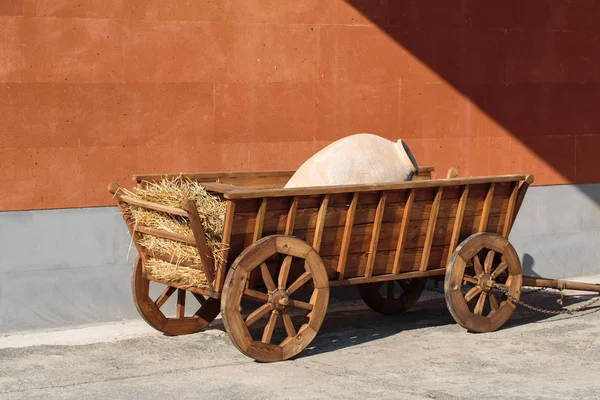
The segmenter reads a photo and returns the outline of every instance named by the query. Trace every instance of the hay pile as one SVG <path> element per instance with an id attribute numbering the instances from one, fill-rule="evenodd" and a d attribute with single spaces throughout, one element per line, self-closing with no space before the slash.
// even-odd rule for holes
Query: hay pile
<path id="1" fill-rule="evenodd" d="M 184 201 L 191 199 L 195 202 L 201 219 L 208 245 L 211 250 L 216 264 L 223 260 L 223 254 L 221 246 L 226 204 L 219 198 L 208 193 L 198 182 L 180 176 L 172 179 L 165 177 L 159 182 L 146 182 L 144 187 L 137 187 L 132 191 L 121 189 L 121 193 L 138 199 L 173 207 L 181 208 Z M 148 273 L 162 280 L 178 282 L 182 284 L 200 287 L 207 287 L 207 280 L 203 271 L 181 265 L 181 263 L 190 262 L 198 266 L 202 264 L 197 248 L 191 245 L 147 234 L 140 234 L 141 238 L 138 243 L 152 252 L 175 257 L 169 262 L 156 258 L 149 258 L 145 268 Z M 187 236 L 193 239 L 193 232 L 187 218 L 150 210 L 128 204 L 127 212 L 133 225 L 147 227 Z M 213 264 L 209 268 L 216 268 Z"/>

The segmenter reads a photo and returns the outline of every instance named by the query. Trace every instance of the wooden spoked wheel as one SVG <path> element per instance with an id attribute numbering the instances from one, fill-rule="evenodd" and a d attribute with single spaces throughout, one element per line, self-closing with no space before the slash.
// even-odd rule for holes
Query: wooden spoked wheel
<path id="1" fill-rule="evenodd" d="M 420 278 L 406 279 L 391 281 L 370 283 L 358 285 L 358 290 L 361 297 L 370 308 L 380 313 L 388 315 L 401 313 L 406 311 L 414 306 L 423 292 L 426 283 L 426 279 Z"/>
<path id="2" fill-rule="evenodd" d="M 520 261 L 515 250 L 508 240 L 496 234 L 488 233 L 479 233 L 471 236 L 461 243 L 454 252 L 448 264 L 444 284 L 446 302 L 449 310 L 456 322 L 470 331 L 477 332 L 489 332 L 498 329 L 509 319 L 516 306 L 514 301 L 520 298 L 522 279 L 522 270 Z M 502 291 L 498 287 L 509 293 L 512 300 Z"/>
<path id="3" fill-rule="evenodd" d="M 144 278 L 142 274 L 142 262 L 138 256 L 133 265 L 131 280 L 131 285 L 134 304 L 142 318 L 151 326 L 157 330 L 169 335 L 179 335 L 195 333 L 203 329 L 211 323 L 220 312 L 220 301 L 213 298 L 206 298 L 199 294 L 153 282 L 152 283 L 163 287 L 164 289 L 161 295 L 155 300 L 150 297 L 150 281 Z M 199 308 L 192 316 L 186 316 L 186 298 L 189 293 L 198 301 Z M 177 290 L 177 303 L 173 318 L 168 312 L 163 310 L 167 301 Z"/>
<path id="4" fill-rule="evenodd" d="M 305 242 L 295 237 L 280 235 L 264 237 L 244 250 L 233 263 L 227 275 L 223 291 L 221 311 L 226 330 L 233 344 L 244 354 L 259 361 L 270 362 L 288 359 L 298 354 L 313 340 L 319 330 L 326 312 L 329 295 L 329 281 L 323 262 L 315 250 Z M 258 268 L 257 272 L 264 282 L 265 292 L 247 287 L 252 271 Z M 249 299 L 261 305 L 243 317 L 240 308 L 242 299 Z M 292 265 L 297 265 L 298 260 L 304 268 L 300 275 L 290 280 Z M 272 259 L 277 260 L 277 274 L 272 273 L 273 268 Z M 293 318 L 302 318 L 302 324 L 294 323 Z M 300 293 L 306 296 L 306 301 L 298 299 Z M 266 322 L 263 329 L 259 322 Z M 278 254 L 282 256 L 272 257 Z"/>

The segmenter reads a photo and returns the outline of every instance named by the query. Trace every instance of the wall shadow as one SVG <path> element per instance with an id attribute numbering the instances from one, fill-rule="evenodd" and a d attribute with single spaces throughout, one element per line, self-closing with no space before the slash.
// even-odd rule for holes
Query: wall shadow
<path id="1" fill-rule="evenodd" d="M 574 2 L 562 1 L 554 2 L 535 0 L 524 2 L 515 0 L 487 2 L 475 0 L 391 0 L 383 1 L 345 0 L 367 17 L 399 45 L 425 64 L 444 81 L 453 86 L 517 140 L 511 144 L 501 137 L 506 135 L 486 121 L 470 121 L 470 129 L 476 130 L 475 135 L 490 138 L 488 151 L 498 150 L 493 156 L 502 164 L 491 168 L 491 173 L 514 172 L 539 172 L 534 169 L 545 170 L 547 182 L 576 183 L 598 182 L 600 175 L 594 167 L 596 161 L 592 149 L 600 147 L 600 113 L 596 111 L 600 100 L 600 52 L 596 51 L 600 42 L 600 25 L 594 22 L 600 20 L 600 5 L 590 0 Z M 536 166 L 536 156 L 553 168 L 554 172 Z M 387 4 L 387 18 L 382 18 L 382 4 Z M 446 99 L 439 98 L 440 106 L 444 108 Z M 529 152 L 531 157 L 522 155 Z"/>

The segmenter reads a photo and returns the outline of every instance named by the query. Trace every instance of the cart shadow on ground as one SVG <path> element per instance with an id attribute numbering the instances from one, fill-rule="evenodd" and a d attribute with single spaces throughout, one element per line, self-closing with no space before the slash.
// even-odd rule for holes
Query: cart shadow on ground
<path id="1" fill-rule="evenodd" d="M 445 326 L 454 326 L 458 329 L 464 329 L 458 326 L 448 311 L 443 294 L 432 291 L 426 291 L 421 299 L 413 309 L 401 314 L 393 315 L 384 315 L 376 312 L 367 307 L 360 299 L 344 296 L 340 298 L 336 296 L 331 299 L 326 317 L 316 337 L 309 346 L 294 358 L 298 359 L 360 345 L 393 336 L 403 332 Z M 500 330 L 507 330 L 527 324 L 538 323 L 551 323 L 560 319 L 575 319 L 585 314 L 600 312 L 600 303 L 596 303 L 593 307 L 587 309 L 581 313 L 565 314 L 559 316 L 541 313 L 519 306 Z M 553 290 L 538 291 L 531 289 L 524 289 L 520 299 L 534 307 L 555 310 L 560 310 L 561 306 L 557 302 L 560 292 Z M 584 295 L 580 296 L 563 296 L 563 306 L 571 308 L 592 299 L 596 295 Z M 207 329 L 224 330 L 222 323 L 218 322 Z M 263 329 L 265 320 L 255 326 L 260 333 Z M 480 333 L 470 333 L 476 336 Z"/>
<path id="2" fill-rule="evenodd" d="M 359 345 L 392 336 L 401 332 L 450 325 L 456 325 L 457 329 L 463 329 L 456 324 L 446 307 L 445 298 L 440 294 L 434 294 L 416 304 L 414 309 L 398 315 L 383 315 L 373 311 L 366 307 L 347 311 L 339 310 L 328 313 L 318 335 L 308 347 L 295 358 L 300 358 Z M 596 304 L 580 314 L 565 314 L 558 316 L 539 313 L 519 306 L 501 329 L 510 329 L 526 324 L 551 322 L 560 319 L 574 319 L 583 314 L 600 312 L 600 303 Z M 532 306 L 546 309 L 559 310 L 561 306 L 557 304 L 558 292 L 554 291 L 532 292 L 525 290 L 522 299 Z M 584 296 L 564 296 L 563 301 L 563 306 L 569 307 L 586 301 L 597 296 L 593 295 Z"/>

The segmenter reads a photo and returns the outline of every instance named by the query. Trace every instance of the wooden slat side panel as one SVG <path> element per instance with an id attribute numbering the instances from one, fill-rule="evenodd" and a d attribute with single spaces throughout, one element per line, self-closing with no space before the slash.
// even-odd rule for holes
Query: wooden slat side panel
<path id="1" fill-rule="evenodd" d="M 367 265 L 368 253 L 357 253 L 348 255 L 346 267 L 346 278 L 361 277 L 365 276 Z M 378 251 L 374 259 L 373 276 L 390 273 L 392 273 L 393 263 L 395 256 L 395 251 Z M 401 268 L 401 272 L 419 271 L 420 264 L 423 254 L 422 249 L 405 250 Z M 430 269 L 435 269 L 433 265 L 443 265 L 448 252 L 448 247 L 432 247 L 430 255 Z M 328 270 L 334 269 L 338 262 L 339 256 L 327 256 L 322 258 L 325 265 Z"/>
<path id="2" fill-rule="evenodd" d="M 287 209 L 283 210 L 271 210 L 272 199 L 269 199 L 269 206 L 266 212 L 263 226 L 264 232 L 284 232 L 289 208 L 289 198 Z M 236 212 L 233 234 L 250 233 L 254 231 L 258 206 L 253 211 L 245 212 Z M 316 225 L 319 208 L 299 208 L 302 202 L 300 198 L 296 216 L 294 230 L 307 229 Z M 343 228 L 345 224 L 349 201 L 345 206 L 336 206 L 329 204 L 325 218 L 325 227 L 339 226 Z M 405 201 L 401 203 L 390 202 L 389 195 L 383 215 L 382 222 L 394 222 L 402 219 Z M 363 205 L 359 203 L 356 210 L 355 224 L 373 223 L 375 219 L 376 204 Z M 452 198 L 446 198 L 445 190 L 440 205 L 441 212 L 438 217 L 443 218 L 455 214 L 457 209 L 459 192 L 455 192 Z M 413 213 L 415 219 L 428 219 L 431 212 L 431 198 L 429 202 L 415 200 Z M 482 214 L 483 202 L 470 195 L 470 200 L 467 204 L 465 211 L 465 216 Z M 489 215 L 494 215 L 506 211 L 508 204 L 508 196 L 502 198 L 498 197 L 493 204 Z"/>
<path id="3" fill-rule="evenodd" d="M 349 238 L 348 253 L 363 253 L 369 252 L 370 240 L 373 224 L 354 224 Z M 339 254 L 342 247 L 344 227 L 324 228 L 320 254 L 326 256 Z M 378 244 L 378 250 L 384 251 L 395 250 L 399 240 L 401 227 L 399 223 L 382 223 Z M 425 236 L 429 220 L 411 220 L 407 230 L 407 236 L 404 243 L 407 249 L 422 247 L 425 242 Z M 438 218 L 437 227 L 434 232 L 433 245 L 449 244 L 452 236 L 452 226 L 454 219 L 442 219 Z M 479 217 L 465 217 L 466 228 L 461 228 L 461 234 L 459 238 L 476 232 Z M 232 237 L 232 247 L 241 246 L 252 240 L 252 234 L 236 235 Z M 314 238 L 314 230 L 296 230 L 294 236 Z M 503 219 L 500 215 L 490 216 L 489 222 L 490 226 L 497 224 Z M 264 236 L 278 233 L 276 232 L 264 232 Z"/>

